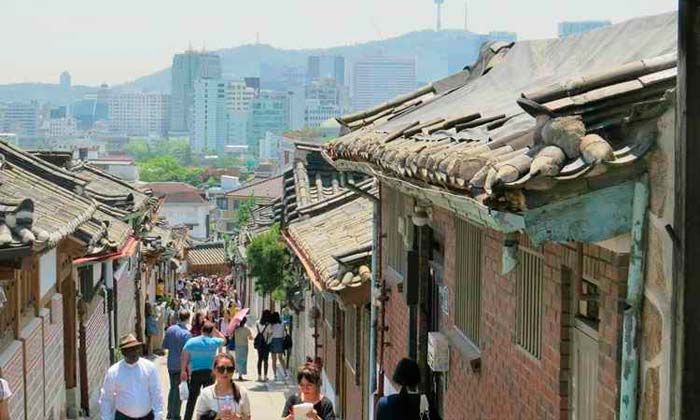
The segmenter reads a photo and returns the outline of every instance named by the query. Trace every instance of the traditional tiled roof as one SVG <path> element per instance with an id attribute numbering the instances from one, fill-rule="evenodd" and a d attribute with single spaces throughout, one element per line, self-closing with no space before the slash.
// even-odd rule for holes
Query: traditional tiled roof
<path id="1" fill-rule="evenodd" d="M 343 197 L 347 198 L 352 195 L 346 187 L 350 184 L 360 183 L 367 178 L 364 174 L 358 174 L 339 172 L 323 158 L 321 151 L 322 145 L 311 143 L 295 142 L 295 150 L 294 163 L 292 168 L 283 174 L 284 182 L 284 189 L 281 201 L 285 224 L 309 214 L 309 211 L 323 207 L 328 203 L 330 199 Z M 364 185 L 368 185 L 365 181 Z"/>
<path id="2" fill-rule="evenodd" d="M 97 200 L 110 206 L 130 212 L 143 210 L 148 206 L 155 206 L 156 200 L 139 190 L 127 182 L 115 176 L 88 163 L 81 162 L 70 168 L 71 172 L 77 174 L 82 178 L 88 180 L 86 190 L 89 195 Z"/>
<path id="3" fill-rule="evenodd" d="M 146 184 L 146 189 L 150 189 L 155 197 L 164 198 L 166 203 L 181 203 L 208 204 L 202 196 L 199 190 L 195 187 L 189 184 L 181 182 L 155 182 Z"/>
<path id="4" fill-rule="evenodd" d="M 247 184 L 238 189 L 226 193 L 226 197 L 239 197 L 243 198 L 248 197 L 253 197 L 259 200 L 267 200 L 270 202 L 282 195 L 282 176 L 278 176 L 269 179 L 265 179 Z"/>
<path id="5" fill-rule="evenodd" d="M 191 268 L 199 266 L 224 265 L 226 264 L 226 256 L 223 242 L 216 242 L 212 243 L 208 243 L 197 245 L 188 249 L 187 260 L 188 264 Z"/>
<path id="6" fill-rule="evenodd" d="M 301 253 L 300 257 L 308 260 L 318 274 L 322 283 L 328 288 L 335 290 L 345 287 L 355 287 L 368 278 L 364 274 L 356 279 L 354 275 L 346 278 L 345 274 L 350 270 L 343 266 L 336 257 L 351 254 L 372 245 L 372 215 L 373 205 L 369 198 L 357 197 L 354 200 L 304 220 L 298 220 L 288 226 L 287 235 L 290 240 L 295 251 Z"/>
<path id="7" fill-rule="evenodd" d="M 104 251 L 111 251 L 121 249 L 126 243 L 129 237 L 132 233 L 132 229 L 129 225 L 98 208 L 90 219 L 84 223 L 80 225 L 74 234 L 77 238 L 84 241 L 88 246 L 88 254 L 97 254 Z"/>
<path id="8" fill-rule="evenodd" d="M 652 145 L 656 138 L 655 120 L 673 104 L 676 70 L 676 14 L 672 13 L 628 22 L 575 37 L 557 40 L 527 41 L 510 46 L 486 46 L 476 66 L 398 100 L 369 111 L 339 119 L 351 132 L 330 143 L 325 150 L 338 168 L 406 181 L 421 188 L 444 190 L 476 200 L 498 210 L 520 212 L 565 196 L 554 192 L 564 189 L 573 194 L 630 178 L 637 172 L 634 164 Z"/>
<path id="9" fill-rule="evenodd" d="M 90 220 L 97 207 L 95 202 L 70 190 L 80 191 L 85 184 L 70 174 L 0 141 L 0 153 L 2 160 L 0 167 L 0 201 L 3 205 L 0 214 L 0 247 L 31 245 L 36 249 L 54 246 L 59 240 L 75 231 L 81 225 Z M 58 185 L 46 178 L 59 179 L 62 185 Z"/>

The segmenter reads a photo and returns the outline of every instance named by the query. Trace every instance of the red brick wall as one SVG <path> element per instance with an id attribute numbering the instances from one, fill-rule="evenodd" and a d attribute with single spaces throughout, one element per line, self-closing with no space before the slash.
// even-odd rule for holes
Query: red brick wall
<path id="1" fill-rule="evenodd" d="M 44 372 L 43 349 L 43 331 L 41 318 L 33 318 L 20 332 L 19 339 L 23 344 L 24 365 L 25 379 L 25 410 L 27 419 L 36 419 L 44 417 Z"/>
<path id="2" fill-rule="evenodd" d="M 565 245 L 551 244 L 544 245 L 544 299 L 542 353 L 539 361 L 514 343 L 516 316 L 515 272 L 505 275 L 501 274 L 503 234 L 488 229 L 485 234 L 482 286 L 481 341 L 478 345 L 481 352 L 481 373 L 473 373 L 468 362 L 455 345 L 451 345 L 450 370 L 447 379 L 443 405 L 444 419 L 557 419 L 568 415 L 567 393 L 561 391 L 560 382 L 562 378 L 562 352 L 567 357 L 568 346 L 562 349 L 562 331 L 566 332 L 566 325 L 562 326 L 562 266 L 575 267 L 575 253 Z M 586 259 L 600 285 L 601 299 L 598 417 L 604 419 L 613 418 L 617 404 L 618 344 L 621 325 L 617 303 L 626 277 L 626 262 L 611 253 L 592 246 L 586 248 Z M 386 340 L 391 344 L 386 349 L 383 367 L 386 376 L 390 377 L 399 359 L 408 355 L 408 309 L 395 286 L 390 288 L 386 312 L 388 329 Z M 448 317 L 441 315 L 441 331 L 446 332 L 454 329 L 454 308 L 456 280 L 454 222 L 452 213 L 434 206 L 432 227 L 444 235 L 444 283 L 449 288 L 450 304 Z M 385 224 L 390 216 L 384 212 Z M 520 244 L 526 243 L 526 238 L 520 238 Z"/>
<path id="3" fill-rule="evenodd" d="M 13 394 L 9 401 L 9 405 L 10 419 L 25 419 L 25 392 L 24 371 L 23 344 L 19 341 L 12 341 L 0 355 L 0 374 L 8 383 Z"/>
<path id="4" fill-rule="evenodd" d="M 86 324 L 87 371 L 88 375 L 88 387 L 90 398 L 90 409 L 91 413 L 96 410 L 100 389 L 106 372 L 109 366 L 108 322 L 106 313 L 104 312 L 103 303 L 104 299 L 97 294 L 90 305 L 90 310 Z"/>
<path id="5" fill-rule="evenodd" d="M 52 413 L 55 419 L 59 419 L 64 409 L 65 399 L 64 364 L 63 322 L 62 311 L 63 306 L 62 295 L 57 294 L 52 297 L 50 303 L 50 307 L 48 311 L 48 317 L 44 316 L 44 356 L 45 378 L 45 399 L 46 415 L 48 419 Z"/>

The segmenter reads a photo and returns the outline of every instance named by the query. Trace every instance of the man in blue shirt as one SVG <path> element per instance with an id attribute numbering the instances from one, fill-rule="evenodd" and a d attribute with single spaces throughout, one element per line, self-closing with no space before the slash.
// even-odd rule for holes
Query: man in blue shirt
<path id="1" fill-rule="evenodd" d="M 215 356 L 217 352 L 218 348 L 226 344 L 226 338 L 221 332 L 216 329 L 214 324 L 210 322 L 206 322 L 202 328 L 202 335 L 195 337 L 189 339 L 183 349 L 181 359 L 181 381 L 188 381 L 189 395 L 186 408 L 185 416 L 185 420 L 191 420 L 194 412 L 195 404 L 202 388 L 213 384 L 212 370 Z"/>
<path id="2" fill-rule="evenodd" d="M 192 336 L 188 330 L 186 324 L 190 318 L 190 313 L 186 310 L 181 310 L 178 315 L 178 323 L 169 327 L 166 331 L 163 343 L 163 348 L 168 350 L 167 365 L 170 381 L 170 388 L 168 397 L 167 420 L 181 420 L 180 414 L 181 404 L 179 392 L 179 388 L 181 372 L 181 352 L 186 343 Z"/>

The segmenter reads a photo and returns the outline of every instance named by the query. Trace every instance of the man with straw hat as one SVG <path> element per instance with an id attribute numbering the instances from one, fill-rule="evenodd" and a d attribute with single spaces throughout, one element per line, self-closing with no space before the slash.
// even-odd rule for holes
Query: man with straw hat
<path id="1" fill-rule="evenodd" d="M 110 367 L 106 373 L 99 401 L 101 414 L 101 420 L 161 420 L 163 413 L 163 403 L 161 393 L 160 381 L 157 369 L 154 363 L 141 357 L 143 346 L 132 334 L 127 334 L 121 338 L 119 346 L 123 359 Z"/>

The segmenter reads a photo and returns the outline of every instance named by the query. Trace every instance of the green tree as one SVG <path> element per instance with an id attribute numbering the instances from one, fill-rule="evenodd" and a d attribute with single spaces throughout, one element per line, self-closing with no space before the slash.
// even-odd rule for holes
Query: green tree
<path id="1" fill-rule="evenodd" d="M 130 139 L 125 149 L 126 153 L 132 157 L 137 161 L 144 161 L 149 159 L 153 157 L 148 141 L 145 139 L 136 138 Z"/>
<path id="2" fill-rule="evenodd" d="M 203 169 L 194 167 L 187 167 L 183 166 L 172 156 L 167 155 L 152 158 L 142 162 L 138 162 L 139 174 L 141 180 L 147 182 L 161 182 L 174 181 L 185 182 L 195 186 L 200 184 L 200 179 Z"/>
<path id="3" fill-rule="evenodd" d="M 264 296 L 271 294 L 276 290 L 281 288 L 285 281 L 287 274 L 285 269 L 289 261 L 289 255 L 286 247 L 281 239 L 279 224 L 275 224 L 270 230 L 254 238 L 246 250 L 246 254 L 251 276 L 256 277 L 256 283 L 255 287 L 257 292 Z M 276 297 L 278 297 L 279 292 L 275 292 Z"/>
<path id="4" fill-rule="evenodd" d="M 250 197 L 240 204 L 236 212 L 234 220 L 235 228 L 238 230 L 247 224 L 248 224 L 251 219 L 253 210 L 255 206 L 255 199 L 252 197 Z"/>

